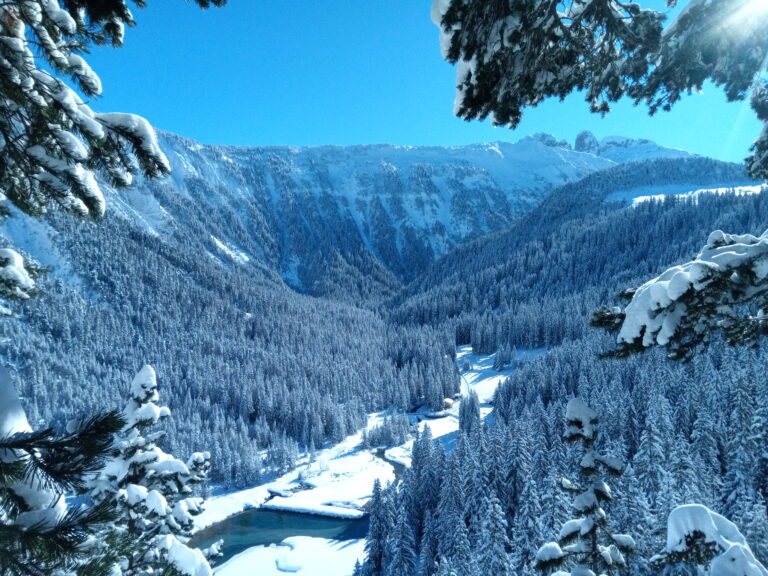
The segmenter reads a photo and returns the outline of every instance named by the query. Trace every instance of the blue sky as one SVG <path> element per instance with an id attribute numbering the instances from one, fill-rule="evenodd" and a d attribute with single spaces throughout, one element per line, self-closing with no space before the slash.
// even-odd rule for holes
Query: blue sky
<path id="1" fill-rule="evenodd" d="M 126 44 L 122 49 L 95 48 L 88 61 L 104 82 L 104 96 L 90 105 L 98 111 L 131 111 L 147 117 L 155 126 L 208 143 L 247 145 L 293 144 L 298 145 L 385 143 L 420 145 L 453 145 L 500 140 L 513 141 L 534 132 L 548 132 L 571 141 L 582 129 L 590 129 L 599 137 L 616 134 L 653 139 L 660 143 L 719 158 L 741 161 L 761 128 L 746 103 L 726 103 L 721 91 L 712 87 L 679 103 L 672 112 L 649 118 L 645 110 L 622 101 L 606 119 L 589 113 L 579 94 L 561 103 L 553 100 L 526 112 L 522 124 L 514 131 L 479 122 L 468 123 L 452 116 L 456 70 L 440 58 L 437 30 L 429 19 L 430 0 L 230 0 L 226 8 L 203 11 L 180 0 L 153 0 L 146 9 L 134 11 L 138 26 L 126 32 Z M 663 0 L 653 0 L 650 5 L 663 6 Z"/>

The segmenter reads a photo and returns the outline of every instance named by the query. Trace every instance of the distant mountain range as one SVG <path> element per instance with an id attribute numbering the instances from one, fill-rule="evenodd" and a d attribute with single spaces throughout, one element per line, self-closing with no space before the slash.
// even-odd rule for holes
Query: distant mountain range
<path id="1" fill-rule="evenodd" d="M 642 140 L 608 138 L 598 141 L 589 132 L 580 135 L 575 148 L 544 133 L 513 142 L 451 147 L 407 147 L 386 145 L 252 148 L 205 145 L 164 132 L 159 139 L 173 167 L 173 175 L 165 181 L 141 182 L 130 191 L 115 195 L 110 203 L 113 213 L 126 216 L 150 232 L 165 236 L 180 226 L 195 224 L 208 254 L 228 264 L 253 265 L 276 272 L 289 285 L 305 293 L 320 295 L 333 293 L 340 284 L 350 288 L 349 276 L 358 277 L 356 284 L 368 284 L 361 277 L 375 275 L 382 291 L 414 275 L 460 243 L 503 228 L 538 204 L 553 188 L 626 162 L 658 158 L 691 157 L 689 153 Z"/>

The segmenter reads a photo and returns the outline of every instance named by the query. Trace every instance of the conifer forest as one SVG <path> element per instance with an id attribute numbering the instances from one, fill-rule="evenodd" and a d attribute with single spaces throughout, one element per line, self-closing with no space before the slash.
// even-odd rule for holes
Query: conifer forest
<path id="1" fill-rule="evenodd" d="M 272 145 L 253 137 L 244 146 L 236 129 L 257 106 L 232 97 L 232 145 L 184 133 L 158 108 L 162 124 L 130 112 L 103 112 L 115 75 L 159 66 L 152 50 L 182 50 L 185 26 L 235 27 L 240 16 L 292 18 L 318 55 L 336 49 L 302 28 L 302 11 L 327 10 L 329 19 L 359 10 L 379 16 L 387 7 L 258 2 L 136 0 L 8 0 L 0 3 L 0 576 L 653 576 L 768 576 L 768 38 L 768 9 L 761 0 L 602 0 L 526 1 L 438 0 L 419 2 L 438 64 L 449 74 L 455 117 L 495 128 L 496 140 L 410 145 L 328 139 L 327 144 Z M 734 156 L 674 146 L 664 121 L 701 92 L 716 92 L 762 130 Z M 621 114 L 626 102 L 651 115 L 652 140 L 629 121 L 622 135 L 602 135 L 600 116 Z M 571 136 L 572 118 L 557 118 L 568 138 L 533 129 L 556 101 L 594 115 Z M 157 14 L 178 15 L 177 29 L 161 40 L 140 32 Z M 715 107 L 689 123 L 702 142 L 726 108 Z M 123 70 L 100 54 L 124 51 L 135 61 Z M 350 72 L 333 78 L 348 91 L 366 80 Z M 170 67 L 162 69 L 168 87 L 188 81 Z M 233 76 L 249 74 L 223 58 L 217 65 Z M 202 128 L 215 123 L 213 110 L 193 121 Z M 418 124 L 408 114 L 404 89 L 402 123 Z M 129 51 L 133 36 L 148 52 Z"/>

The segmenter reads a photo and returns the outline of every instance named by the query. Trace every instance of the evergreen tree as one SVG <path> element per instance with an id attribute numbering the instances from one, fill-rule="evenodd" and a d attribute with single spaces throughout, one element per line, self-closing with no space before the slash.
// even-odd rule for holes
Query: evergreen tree
<path id="1" fill-rule="evenodd" d="M 543 537 L 541 522 L 542 512 L 541 499 L 537 483 L 533 477 L 529 477 L 522 490 L 513 525 L 512 535 L 513 562 L 516 574 L 525 575 L 531 575 L 533 572 L 536 544 Z"/>
<path id="2" fill-rule="evenodd" d="M 653 514 L 647 497 L 639 482 L 632 466 L 628 465 L 623 475 L 625 488 L 621 509 L 623 516 L 619 521 L 621 526 L 631 526 L 633 531 L 633 538 L 635 542 L 635 548 L 632 555 L 627 558 L 629 573 L 641 576 L 649 574 L 648 559 L 654 554 L 659 531 L 656 518 Z"/>
<path id="3" fill-rule="evenodd" d="M 419 576 L 433 576 L 437 570 L 438 562 L 437 550 L 438 544 L 435 522 L 431 511 L 427 510 L 423 524 L 424 528 L 420 543 L 419 562 Z"/>
<path id="4" fill-rule="evenodd" d="M 163 432 L 151 429 L 170 415 L 169 408 L 156 405 L 159 398 L 155 370 L 150 366 L 144 366 L 136 375 L 130 387 L 131 396 L 124 411 L 126 425 L 117 437 L 117 453 L 92 482 L 90 494 L 97 503 L 103 503 L 118 511 L 114 532 L 130 546 L 120 561 L 121 571 L 127 576 L 143 576 L 173 569 L 180 575 L 199 576 L 212 573 L 208 561 L 200 550 L 188 547 L 186 543 L 192 534 L 194 516 L 202 512 L 202 499 L 191 495 L 193 488 L 203 483 L 210 468 L 210 453 L 194 453 L 186 463 L 164 452 L 156 443 L 163 437 Z"/>
<path id="5" fill-rule="evenodd" d="M 455 545 L 454 554 L 450 557 L 451 561 L 451 565 L 457 576 L 474 576 L 478 573 L 475 554 L 474 554 L 469 541 L 467 528 L 463 521 L 454 527 L 455 535 Z"/>
<path id="6" fill-rule="evenodd" d="M 115 412 L 72 423 L 67 433 L 59 434 L 50 429 L 32 431 L 7 369 L 0 368 L 0 470 L 0 572 L 13 576 L 44 576 L 60 573 L 95 576 L 108 573 L 116 558 L 110 553 L 96 554 L 89 543 L 114 520 L 114 511 L 106 505 L 69 507 L 64 496 L 83 489 L 89 476 L 101 469 L 112 448 L 112 435 L 123 426 L 123 420 Z"/>
<path id="7" fill-rule="evenodd" d="M 391 525 L 386 517 L 385 496 L 382 491 L 380 482 L 377 478 L 374 482 L 371 499 L 368 505 L 369 509 L 369 527 L 365 545 L 366 559 L 365 564 L 366 574 L 373 576 L 380 576 L 383 572 L 383 561 L 385 550 L 387 535 Z"/>
<path id="8" fill-rule="evenodd" d="M 563 487 L 574 495 L 573 504 L 574 510 L 580 517 L 567 521 L 561 528 L 558 541 L 546 544 L 539 549 L 536 555 L 536 567 L 545 572 L 554 567 L 560 566 L 572 559 L 574 566 L 572 574 L 596 574 L 611 573 L 626 566 L 626 556 L 635 546 L 634 540 L 626 534 L 614 534 L 610 530 L 604 505 L 612 500 L 611 488 L 599 477 L 601 468 L 614 475 L 622 474 L 621 464 L 614 458 L 600 454 L 595 447 L 598 434 L 598 415 L 579 399 L 572 399 L 567 405 L 565 441 L 581 443 L 581 458 L 579 464 L 579 483 L 563 480 Z"/>
<path id="9" fill-rule="evenodd" d="M 650 512 L 658 519 L 663 519 L 668 511 L 667 502 L 671 495 L 664 489 L 672 484 L 669 474 L 667 441 L 671 432 L 671 425 L 669 421 L 667 411 L 662 409 L 658 402 L 654 401 L 648 412 L 647 421 L 640 437 L 640 444 L 633 460 L 633 464 L 638 481 L 651 506 Z"/>
<path id="10" fill-rule="evenodd" d="M 452 558 L 456 555 L 459 544 L 460 528 L 466 532 L 466 526 L 464 522 L 464 506 L 465 494 L 461 479 L 461 474 L 459 468 L 459 462 L 454 452 L 447 459 L 444 476 L 442 480 L 439 501 L 437 511 L 437 521 L 436 532 L 438 536 L 438 553 L 441 558 Z M 459 568 L 454 565 L 454 570 Z"/>
<path id="11" fill-rule="evenodd" d="M 387 540 L 387 555 L 388 560 L 385 565 L 383 572 L 384 576 L 414 576 L 416 568 L 416 562 L 417 558 L 415 550 L 415 543 L 411 529 L 405 513 L 401 513 L 398 518 L 397 524 Z"/>
<path id="12" fill-rule="evenodd" d="M 715 423 L 709 409 L 702 409 L 694 422 L 691 439 L 693 452 L 695 456 L 696 476 L 700 484 L 702 500 L 706 505 L 714 507 L 720 496 L 721 467 L 720 458 L 720 453 L 716 436 Z"/>
<path id="13" fill-rule="evenodd" d="M 470 390 L 467 394 L 462 397 L 459 408 L 459 428 L 465 435 L 470 436 L 474 433 L 480 431 L 481 419 L 480 414 L 479 399 L 477 394 L 474 390 Z"/>
<path id="14" fill-rule="evenodd" d="M 489 490 L 483 503 L 481 516 L 482 520 L 477 552 L 477 568 L 479 574 L 492 574 L 498 576 L 507 576 L 512 573 L 508 554 L 509 544 L 507 537 L 507 524 L 499 500 L 493 492 Z"/>

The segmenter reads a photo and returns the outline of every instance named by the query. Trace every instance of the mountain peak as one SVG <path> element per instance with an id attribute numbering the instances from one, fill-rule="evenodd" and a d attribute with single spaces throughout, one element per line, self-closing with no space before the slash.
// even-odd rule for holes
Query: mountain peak
<path id="1" fill-rule="evenodd" d="M 657 158 L 680 158 L 697 156 L 684 150 L 662 146 L 651 140 L 645 139 L 637 139 L 621 136 L 607 136 L 600 140 L 591 132 L 586 130 L 579 133 L 576 138 L 574 149 L 579 152 L 587 153 L 621 163 L 647 160 Z"/>

